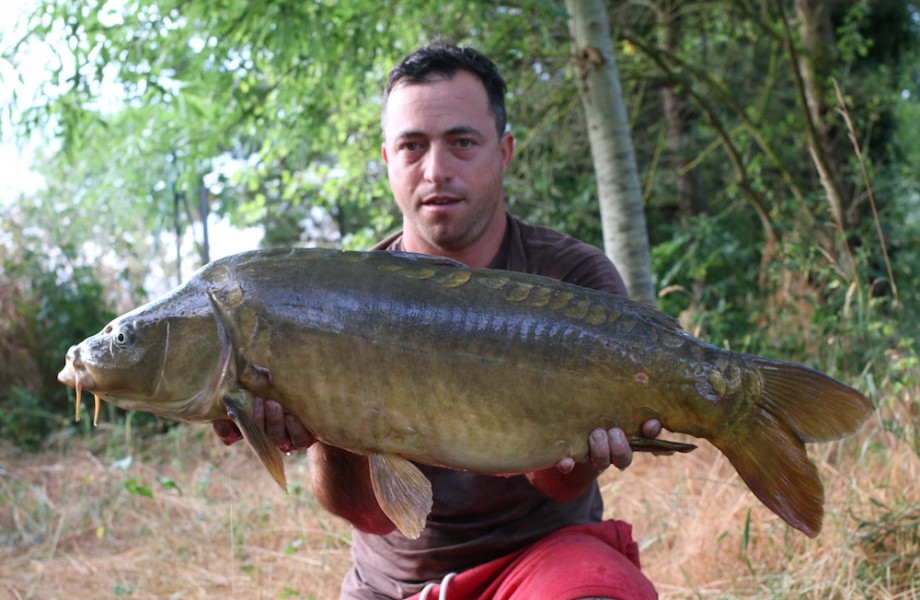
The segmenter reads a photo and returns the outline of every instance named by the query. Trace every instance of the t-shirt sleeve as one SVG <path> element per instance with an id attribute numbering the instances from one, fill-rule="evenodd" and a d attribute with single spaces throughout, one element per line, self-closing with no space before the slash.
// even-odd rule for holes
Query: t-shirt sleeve
<path id="1" fill-rule="evenodd" d="M 613 262 L 598 248 L 572 237 L 548 228 L 531 225 L 509 216 L 509 237 L 505 268 L 550 277 L 580 286 L 625 296 L 629 293 L 623 279 Z"/>
<path id="2" fill-rule="evenodd" d="M 618 270 L 608 257 L 599 250 L 586 244 L 582 244 L 590 250 L 585 251 L 581 259 L 575 261 L 562 280 L 580 286 L 625 296 L 629 295 L 624 281 Z"/>

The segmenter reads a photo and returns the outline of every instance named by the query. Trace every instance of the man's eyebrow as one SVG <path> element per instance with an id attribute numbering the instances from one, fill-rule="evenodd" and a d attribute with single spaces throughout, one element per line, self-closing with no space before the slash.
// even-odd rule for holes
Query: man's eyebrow
<path id="1" fill-rule="evenodd" d="M 466 135 L 470 135 L 479 138 L 485 137 L 481 131 L 473 126 L 463 125 L 457 125 L 446 130 L 445 135 L 452 137 Z M 394 139 L 408 139 L 429 137 L 429 134 L 422 130 L 408 129 L 395 134 Z"/>
<path id="2" fill-rule="evenodd" d="M 421 137 L 425 137 L 425 133 L 420 130 L 404 130 L 395 135 L 393 139 L 417 138 Z"/>
<path id="3" fill-rule="evenodd" d="M 450 136 L 467 135 L 471 135 L 475 137 L 482 138 L 484 137 L 483 133 L 478 129 L 474 127 L 465 125 L 461 125 L 450 128 L 445 133 Z"/>

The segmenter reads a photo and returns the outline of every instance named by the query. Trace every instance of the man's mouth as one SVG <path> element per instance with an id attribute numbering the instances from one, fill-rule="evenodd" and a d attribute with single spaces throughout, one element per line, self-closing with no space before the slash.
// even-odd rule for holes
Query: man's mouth
<path id="1" fill-rule="evenodd" d="M 423 206 L 445 206 L 459 203 L 462 199 L 457 196 L 433 195 L 425 198 L 421 201 Z"/>

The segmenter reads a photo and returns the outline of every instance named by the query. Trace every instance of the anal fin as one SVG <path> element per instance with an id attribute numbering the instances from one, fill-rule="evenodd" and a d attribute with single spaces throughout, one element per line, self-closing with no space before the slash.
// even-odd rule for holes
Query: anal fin
<path id="1" fill-rule="evenodd" d="M 671 455 L 675 452 L 686 453 L 696 449 L 697 445 L 666 440 L 649 438 L 635 436 L 629 438 L 629 442 L 630 446 L 633 451 L 648 452 L 657 455 Z"/>
<path id="2" fill-rule="evenodd" d="M 399 456 L 388 454 L 370 454 L 369 459 L 371 481 L 376 499 L 383 512 L 407 538 L 414 539 L 418 538 L 425 526 L 427 517 L 432 508 L 432 491 L 430 482 L 413 463 Z"/>

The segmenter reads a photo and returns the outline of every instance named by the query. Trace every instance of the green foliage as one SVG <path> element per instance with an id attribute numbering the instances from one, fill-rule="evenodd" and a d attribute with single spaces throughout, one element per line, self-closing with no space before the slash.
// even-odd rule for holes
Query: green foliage
<path id="1" fill-rule="evenodd" d="M 5 267 L 28 315 L 16 313 L 30 328 L 2 330 L 3 339 L 28 339 L 47 383 L 59 367 L 63 349 L 106 322 L 92 304 L 120 311 L 144 300 L 153 264 L 170 283 L 189 273 L 172 264 L 174 230 L 188 237 L 203 216 L 196 203 L 204 182 L 212 211 L 241 226 L 263 227 L 265 245 L 317 244 L 365 247 L 400 225 L 379 155 L 380 92 L 389 68 L 405 54 L 437 37 L 475 46 L 495 60 L 510 86 L 507 100 L 517 153 L 506 178 L 507 197 L 516 214 L 601 245 L 594 176 L 562 3 L 532 0 L 501 4 L 448 0 L 432 12 L 430 2 L 191 0 L 133 0 L 123 3 L 42 0 L 34 10 L 28 39 L 0 56 L 18 69 L 37 43 L 52 47 L 56 61 L 32 98 L 17 86 L 8 114 L 21 116 L 9 135 L 47 134 L 61 145 L 39 160 L 48 187 L 21 201 L 3 227 L 12 238 L 0 241 Z M 661 306 L 705 339 L 740 350 L 799 360 L 847 377 L 898 384 L 885 374 L 891 352 L 915 356 L 918 325 L 908 308 L 920 305 L 920 175 L 920 81 L 916 3 L 830 3 L 828 53 L 818 83 L 834 177 L 849 205 L 845 236 L 837 231 L 806 140 L 806 117 L 774 2 L 612 3 L 610 14 L 643 184 Z M 879 237 L 852 141 L 839 114 L 832 79 L 840 84 L 875 192 L 884 240 Z M 7 378 L 0 393 L 18 385 L 17 402 L 31 412 L 30 396 L 46 407 L 45 389 Z M 794 3 L 785 1 L 786 18 L 796 18 Z"/>
<path id="2" fill-rule="evenodd" d="M 35 336 L 37 364 L 41 372 L 50 374 L 60 369 L 62 358 L 71 344 L 95 333 L 115 315 L 99 302 L 103 298 L 102 287 L 88 267 L 78 267 L 67 273 L 62 273 L 59 269 L 49 270 L 41 268 L 40 263 L 29 259 L 24 265 L 30 265 L 33 299 L 27 306 L 23 306 L 23 314 Z"/>
<path id="3" fill-rule="evenodd" d="M 757 229 L 749 215 L 739 210 L 729 210 L 717 215 L 700 215 L 690 218 L 680 226 L 672 226 L 663 241 L 653 247 L 653 269 L 660 274 L 657 286 L 660 290 L 659 308 L 671 315 L 681 315 L 686 328 L 702 338 L 740 350 L 754 351 L 756 325 L 759 318 L 757 296 L 759 271 L 755 266 L 759 258 L 757 246 L 750 243 L 750 232 Z"/>
<path id="4" fill-rule="evenodd" d="M 55 233 L 63 229 L 83 230 L 94 227 L 76 215 L 64 216 L 46 213 L 41 207 L 23 200 L 2 223 L 0 232 L 0 269 L 6 276 L 0 284 L 0 353 L 7 358 L 0 366 L 0 402 L 5 407 L 0 421 L 0 434 L 25 449 L 42 450 L 52 433 L 72 422 L 74 411 L 73 392 L 57 382 L 57 374 L 63 368 L 65 355 L 70 346 L 97 332 L 115 316 L 114 305 L 137 302 L 139 296 L 129 295 L 134 289 L 126 272 L 118 268 L 117 261 L 93 261 L 93 254 L 100 251 L 68 241 L 68 236 L 55 237 Z M 89 431 L 88 412 L 84 405 L 81 431 Z"/>
<path id="5" fill-rule="evenodd" d="M 63 38 L 68 41 L 59 65 L 39 90 L 41 101 L 16 96 L 23 115 L 19 125 L 25 134 L 55 126 L 66 157 L 81 163 L 82 195 L 94 206 L 131 200 L 131 210 L 109 213 L 156 224 L 157 233 L 187 227 L 203 216 L 192 208 L 173 215 L 173 201 L 189 206 L 206 178 L 215 211 L 241 226 L 264 225 L 267 243 L 275 245 L 312 242 L 362 246 L 394 228 L 398 222 L 379 157 L 380 92 L 389 69 L 404 55 L 437 36 L 479 47 L 505 68 L 512 88 L 508 102 L 526 118 L 534 111 L 545 111 L 540 127 L 527 128 L 526 146 L 539 147 L 548 165 L 562 165 L 572 146 L 585 158 L 583 142 L 564 134 L 581 116 L 568 110 L 578 101 L 568 76 L 566 16 L 555 3 L 528 0 L 512 7 L 454 0 L 431 12 L 429 3 L 411 0 L 398 3 L 285 1 L 257 4 L 239 0 L 218 3 L 204 0 L 177 5 L 155 0 L 135 0 L 122 5 L 44 0 L 34 12 L 30 42 L 54 45 Z M 509 198 L 522 196 L 521 213 L 528 217 L 533 202 L 549 208 L 567 203 L 570 185 L 558 186 L 551 173 L 537 179 L 523 170 L 509 179 Z M 589 210 L 574 224 L 595 238 L 597 213 Z M 553 215 L 533 210 L 555 225 L 574 221 L 563 209 L 553 207 Z M 590 160 L 583 160 L 577 180 L 590 187 Z M 15 51 L 5 57 L 15 65 L 24 58 Z M 533 164 L 525 148 L 521 165 Z M 572 140 L 570 146 L 555 147 L 560 139 Z"/>
<path id="6" fill-rule="evenodd" d="M 153 492 L 150 487 L 141 483 L 135 478 L 130 478 L 125 481 L 123 485 L 130 495 L 148 498 L 153 498 Z"/>
<path id="7" fill-rule="evenodd" d="M 22 449 L 39 450 L 44 448 L 44 443 L 49 435 L 63 427 L 65 419 L 58 413 L 53 412 L 43 403 L 41 398 L 27 389 L 16 386 L 4 388 L 0 394 L 0 402 L 4 407 L 0 414 L 0 436 Z"/>
<path id="8" fill-rule="evenodd" d="M 56 381 L 56 376 L 64 364 L 64 357 L 70 345 L 99 330 L 113 315 L 100 300 L 104 295 L 100 284 L 88 268 L 62 263 L 53 264 L 46 255 L 37 255 L 23 248 L 22 253 L 12 256 L 2 256 L 2 269 L 11 277 L 3 286 L 21 286 L 16 292 L 3 295 L 13 299 L 3 312 L 9 320 L 0 332 L 0 344 L 21 356 L 27 356 L 29 377 L 16 382 L 17 374 L 9 372 L 0 373 L 0 400 L 5 408 L 0 423 L 0 435 L 13 440 L 22 448 L 41 449 L 43 440 L 52 432 L 58 430 L 73 411 L 67 390 Z"/>

